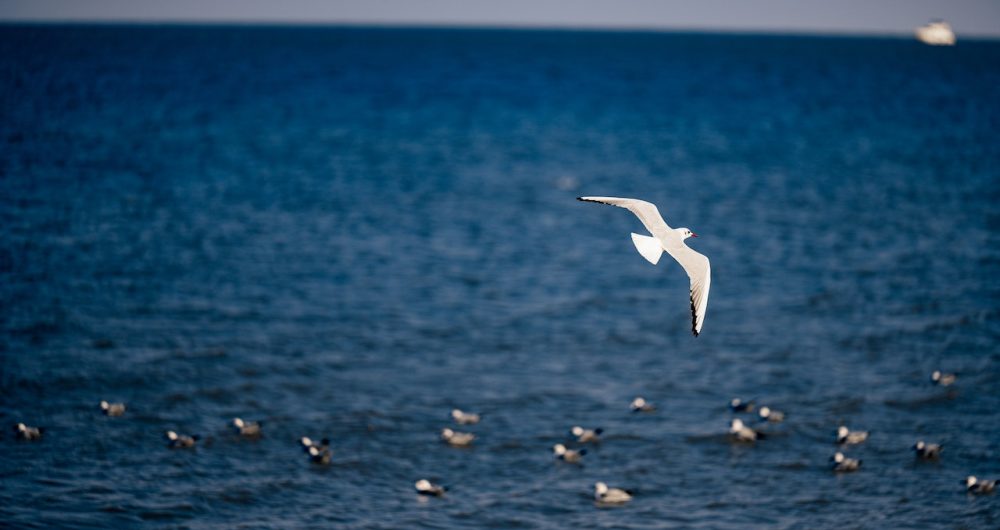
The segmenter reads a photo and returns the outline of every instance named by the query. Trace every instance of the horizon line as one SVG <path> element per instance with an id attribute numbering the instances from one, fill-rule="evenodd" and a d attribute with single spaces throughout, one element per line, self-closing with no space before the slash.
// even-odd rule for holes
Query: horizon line
<path id="1" fill-rule="evenodd" d="M 308 27 L 398 29 L 510 30 L 551 31 L 662 33 L 688 33 L 760 36 L 766 35 L 781 36 L 852 37 L 915 38 L 913 31 L 887 31 L 836 29 L 738 28 L 707 26 L 650 26 L 626 24 L 615 25 L 589 24 L 564 25 L 543 23 L 435 22 L 405 21 L 335 21 L 245 19 L 192 19 L 178 18 L 160 19 L 144 18 L 126 19 L 42 18 L 6 19 L 0 18 L 0 26 L 31 25 L 40 26 L 208 26 L 251 27 Z M 971 33 L 959 35 L 959 40 L 990 41 L 1000 40 L 1000 35 Z"/>

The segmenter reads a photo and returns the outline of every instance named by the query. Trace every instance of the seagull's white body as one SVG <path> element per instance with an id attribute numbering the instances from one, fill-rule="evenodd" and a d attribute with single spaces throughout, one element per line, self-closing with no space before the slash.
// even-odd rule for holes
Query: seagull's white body
<path id="1" fill-rule="evenodd" d="M 784 412 L 774 410 L 766 406 L 764 406 L 759 409 L 758 414 L 760 421 L 766 421 L 772 423 L 779 423 L 783 421 L 785 417 Z"/>
<path id="2" fill-rule="evenodd" d="M 917 457 L 926 460 L 934 460 L 939 458 L 942 450 L 942 444 L 925 443 L 923 440 L 917 442 L 912 448 L 914 450 Z"/>
<path id="3" fill-rule="evenodd" d="M 627 209 L 637 216 L 647 230 L 651 233 L 653 237 L 632 233 L 632 240 L 639 253 L 652 264 L 657 264 L 663 252 L 670 254 L 684 269 L 690 280 L 690 297 L 692 316 L 692 332 L 696 337 L 700 334 L 706 313 L 711 280 L 710 262 L 707 257 L 689 248 L 684 242 L 687 237 L 695 236 L 689 229 L 683 228 L 672 229 L 663 219 L 655 205 L 638 199 L 611 197 L 588 196 L 578 198 L 578 200 L 612 205 Z"/>
<path id="4" fill-rule="evenodd" d="M 321 446 L 311 445 L 307 450 L 310 460 L 316 464 L 327 465 L 331 463 L 332 457 L 332 453 L 328 446 Z"/>
<path id="5" fill-rule="evenodd" d="M 632 499 L 632 494 L 626 490 L 618 488 L 610 488 L 603 482 L 597 482 L 595 485 L 595 501 L 606 504 L 622 504 L 628 502 Z"/>
<path id="6" fill-rule="evenodd" d="M 117 417 L 123 415 L 126 409 L 125 403 L 111 403 L 102 400 L 100 403 L 100 406 L 103 412 L 106 416 Z"/>
<path id="7" fill-rule="evenodd" d="M 31 441 L 40 440 L 42 436 L 43 429 L 39 427 L 32 427 L 22 423 L 18 423 L 16 426 L 16 435 L 18 439 Z"/>
<path id="8" fill-rule="evenodd" d="M 830 458 L 831 464 L 831 468 L 836 472 L 850 472 L 857 471 L 863 462 L 861 460 L 847 457 L 842 453 L 838 451 Z"/>
<path id="9" fill-rule="evenodd" d="M 481 418 L 479 414 L 465 412 L 459 409 L 453 409 L 451 413 L 452 417 L 457 424 L 465 425 L 478 424 Z"/>
<path id="10" fill-rule="evenodd" d="M 736 441 L 743 442 L 752 442 L 764 438 L 763 434 L 747 426 L 738 417 L 731 420 L 730 432 L 731 437 Z"/>
<path id="11" fill-rule="evenodd" d="M 584 455 L 586 454 L 586 449 L 575 450 L 566 448 L 563 444 L 557 444 L 553 447 L 553 451 L 555 458 L 560 459 L 566 462 L 575 463 L 579 463 Z"/>
<path id="12" fill-rule="evenodd" d="M 180 435 L 174 431 L 166 431 L 165 436 L 168 441 L 168 447 L 173 448 L 193 448 L 200 437 L 197 435 Z"/>
<path id="13" fill-rule="evenodd" d="M 994 491 L 998 481 L 996 480 L 986 480 L 978 479 L 974 476 L 968 476 L 965 482 L 968 492 L 980 494 L 983 493 L 990 493 Z"/>
<path id="14" fill-rule="evenodd" d="M 307 453 L 311 453 L 310 449 L 314 447 L 321 451 L 329 451 L 330 441 L 328 438 L 324 438 L 318 444 L 309 437 L 302 437 L 300 440 L 301 445 L 303 446 L 303 450 Z"/>
<path id="15" fill-rule="evenodd" d="M 236 432 L 241 435 L 247 437 L 256 437 L 261 435 L 261 422 L 254 422 L 246 421 L 240 418 L 234 418 L 232 423 Z"/>
<path id="16" fill-rule="evenodd" d="M 869 431 L 852 431 L 843 425 L 838 428 L 836 444 L 846 444 L 850 445 L 859 444 L 865 442 L 869 435 Z"/>
<path id="17" fill-rule="evenodd" d="M 443 486 L 435 484 L 425 479 L 421 479 L 415 483 L 415 489 L 419 494 L 431 496 L 443 496 L 447 488 Z"/>
<path id="18" fill-rule="evenodd" d="M 651 412 L 656 410 L 656 406 L 647 401 L 642 397 L 637 397 L 630 403 L 630 409 L 634 412 Z"/>
<path id="19" fill-rule="evenodd" d="M 475 434 L 455 431 L 449 428 L 444 428 L 441 433 L 441 439 L 451 445 L 461 447 L 470 446 L 476 438 Z"/>
<path id="20" fill-rule="evenodd" d="M 578 443 L 600 443 L 600 436 L 603 432 L 603 428 L 587 429 L 580 426 L 575 426 L 571 428 L 571 434 L 575 437 Z"/>

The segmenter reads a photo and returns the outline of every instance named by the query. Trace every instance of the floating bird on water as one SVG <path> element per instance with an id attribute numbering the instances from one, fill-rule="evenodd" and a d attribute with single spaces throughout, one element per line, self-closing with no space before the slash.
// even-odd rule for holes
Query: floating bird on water
<path id="1" fill-rule="evenodd" d="M 711 280 L 710 262 L 708 258 L 686 246 L 684 242 L 688 237 L 699 237 L 687 228 L 671 229 L 665 222 L 654 204 L 636 199 L 626 198 L 590 196 L 577 198 L 581 201 L 594 202 L 616 206 L 627 209 L 637 216 L 644 226 L 653 236 L 648 236 L 632 233 L 632 240 L 637 250 L 646 260 L 655 265 L 659 260 L 663 252 L 670 254 L 684 269 L 690 280 L 690 301 L 692 316 L 692 332 L 696 337 L 700 334 L 706 313 Z"/>
<path id="2" fill-rule="evenodd" d="M 656 407 L 652 403 L 648 402 L 642 397 L 637 397 L 631 402 L 630 407 L 633 412 L 651 412 L 656 410 Z"/>
<path id="3" fill-rule="evenodd" d="M 917 442 L 912 448 L 915 452 L 916 456 L 923 459 L 931 460 L 939 458 L 942 448 L 941 444 L 928 444 L 921 440 Z"/>
<path id="4" fill-rule="evenodd" d="M 851 431 L 845 426 L 842 425 L 838 428 L 836 442 L 838 444 L 846 444 L 850 445 L 863 443 L 869 436 L 869 431 Z"/>
<path id="5" fill-rule="evenodd" d="M 332 454 L 328 446 L 314 446 L 316 445 L 308 447 L 308 453 L 311 461 L 317 464 L 326 465 L 331 462 Z"/>
<path id="6" fill-rule="evenodd" d="M 232 422 L 234 428 L 239 435 L 247 437 L 256 437 L 261 435 L 261 428 L 262 422 L 247 422 L 240 418 L 234 418 Z"/>
<path id="7" fill-rule="evenodd" d="M 168 447 L 173 448 L 191 448 L 195 446 L 196 442 L 200 439 L 200 435 L 180 435 L 171 430 L 172 431 L 166 431 L 165 436 L 168 441 Z"/>
<path id="8" fill-rule="evenodd" d="M 449 428 L 444 428 L 441 433 L 441 439 L 451 445 L 463 447 L 471 445 L 476 437 L 474 434 L 470 433 L 456 432 Z"/>
<path id="9" fill-rule="evenodd" d="M 738 418 L 734 418 L 731 422 L 729 433 L 736 441 L 745 442 L 751 442 L 767 437 L 762 433 L 757 431 L 745 425 L 742 420 Z"/>
<path id="10" fill-rule="evenodd" d="M 323 438 L 318 444 L 314 442 L 311 438 L 307 437 L 301 437 L 300 442 L 303 447 L 304 452 L 308 453 L 310 452 L 310 448 L 315 447 L 321 450 L 325 448 L 329 449 L 330 441 L 328 438 Z"/>
<path id="11" fill-rule="evenodd" d="M 729 406 L 732 411 L 737 413 L 742 412 L 752 412 L 755 407 L 755 400 L 750 400 L 745 402 L 738 398 L 733 398 L 730 402 Z"/>
<path id="12" fill-rule="evenodd" d="M 444 486 L 434 484 L 424 478 L 415 483 L 415 488 L 419 494 L 423 495 L 441 497 L 448 489 Z"/>
<path id="13" fill-rule="evenodd" d="M 597 482 L 595 485 L 595 500 L 600 503 L 611 504 L 620 504 L 628 502 L 632 499 L 632 492 L 623 489 L 615 488 L 610 488 L 603 482 Z"/>
<path id="14" fill-rule="evenodd" d="M 100 407 L 105 415 L 111 417 L 115 417 L 122 416 L 126 409 L 125 403 L 110 403 L 107 401 L 102 400 L 100 403 Z"/>
<path id="15" fill-rule="evenodd" d="M 603 432 L 603 428 L 589 429 L 585 429 L 580 426 L 575 426 L 571 428 L 571 434 L 576 437 L 576 441 L 579 443 L 596 443 L 600 442 L 600 436 Z"/>
<path id="16" fill-rule="evenodd" d="M 451 415 L 455 422 L 462 425 L 478 424 L 482 416 L 480 414 L 463 412 L 461 409 L 452 409 Z"/>
<path id="17" fill-rule="evenodd" d="M 758 414 L 759 420 L 768 422 L 773 423 L 779 423 L 783 421 L 785 416 L 784 412 L 773 410 L 766 406 L 764 406 L 759 409 Z"/>
<path id="18" fill-rule="evenodd" d="M 25 423 L 17 423 L 14 427 L 17 439 L 32 441 L 40 440 L 44 431 L 44 428 L 27 426 Z"/>
<path id="19" fill-rule="evenodd" d="M 849 458 L 839 451 L 830 457 L 831 466 L 834 472 L 852 472 L 858 470 L 862 463 L 862 461 L 858 459 Z"/>
<path id="20" fill-rule="evenodd" d="M 957 375 L 950 373 L 944 373 L 936 369 L 931 375 L 931 382 L 936 385 L 941 386 L 949 386 L 953 384 L 957 379 Z"/>
<path id="21" fill-rule="evenodd" d="M 555 458 L 571 463 L 577 463 L 581 462 L 583 456 L 587 453 L 586 449 L 575 450 L 566 448 L 566 446 L 562 444 L 557 444 L 553 447 L 553 451 Z"/>
<path id="22" fill-rule="evenodd" d="M 974 476 L 968 476 L 964 482 L 968 492 L 977 494 L 990 493 L 994 491 L 996 486 L 997 480 L 984 480 L 978 479 Z"/>

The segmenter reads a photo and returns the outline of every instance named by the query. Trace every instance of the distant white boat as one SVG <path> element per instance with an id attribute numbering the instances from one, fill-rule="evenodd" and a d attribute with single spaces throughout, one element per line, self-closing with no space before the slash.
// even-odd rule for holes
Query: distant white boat
<path id="1" fill-rule="evenodd" d="M 937 20 L 920 27 L 915 30 L 916 38 L 925 44 L 937 46 L 950 46 L 955 44 L 956 38 L 954 33 L 947 21 Z"/>

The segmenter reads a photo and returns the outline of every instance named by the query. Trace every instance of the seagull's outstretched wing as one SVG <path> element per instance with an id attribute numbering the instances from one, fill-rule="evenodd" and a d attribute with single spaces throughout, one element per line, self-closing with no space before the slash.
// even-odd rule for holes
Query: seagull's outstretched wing
<path id="1" fill-rule="evenodd" d="M 577 198 L 581 201 L 603 203 L 627 209 L 637 216 L 649 232 L 659 239 L 664 249 L 684 268 L 690 279 L 690 298 L 692 314 L 692 332 L 696 337 L 700 334 L 706 313 L 711 279 L 710 264 L 708 258 L 686 246 L 681 238 L 675 234 L 663 219 L 655 205 L 638 199 L 611 197 L 590 196 Z"/>
<path id="2" fill-rule="evenodd" d="M 706 313 L 711 280 L 710 262 L 706 257 L 683 244 L 678 248 L 671 248 L 666 251 L 684 268 L 690 279 L 690 297 L 692 316 L 692 332 L 696 337 L 700 334 Z"/>
<path id="3" fill-rule="evenodd" d="M 665 222 L 654 204 L 644 201 L 636 199 L 612 197 L 588 196 L 590 197 L 577 197 L 581 201 L 601 203 L 616 206 L 627 209 L 637 216 L 648 231 L 654 236 L 660 239 L 668 236 L 670 228 Z"/>

